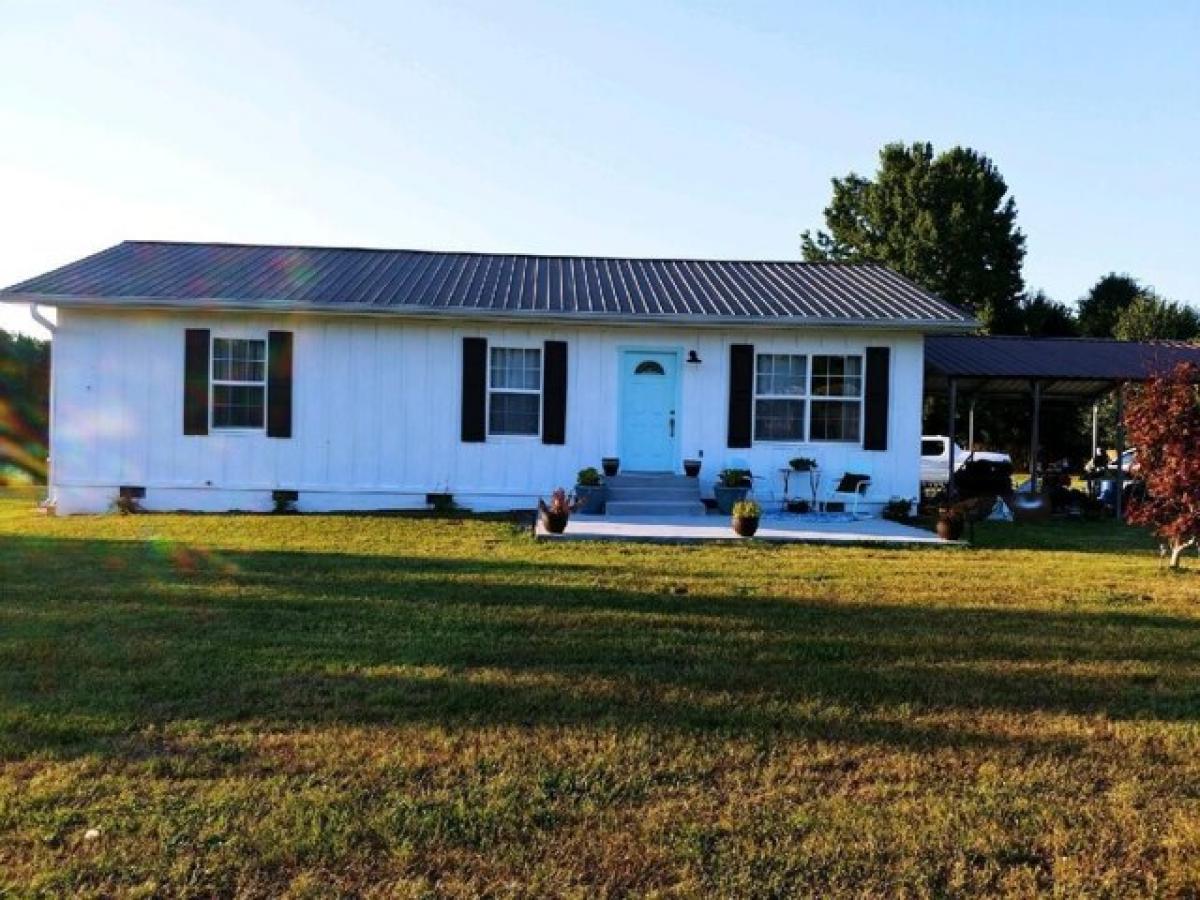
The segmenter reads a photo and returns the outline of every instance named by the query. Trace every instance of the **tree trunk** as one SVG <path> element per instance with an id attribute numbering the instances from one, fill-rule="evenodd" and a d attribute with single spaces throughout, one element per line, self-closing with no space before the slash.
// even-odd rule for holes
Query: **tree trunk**
<path id="1" fill-rule="evenodd" d="M 1197 539 L 1193 538 L 1184 541 L 1172 541 L 1169 565 L 1170 568 L 1175 569 L 1179 568 L 1181 554 L 1189 548 L 1196 545 Z"/>

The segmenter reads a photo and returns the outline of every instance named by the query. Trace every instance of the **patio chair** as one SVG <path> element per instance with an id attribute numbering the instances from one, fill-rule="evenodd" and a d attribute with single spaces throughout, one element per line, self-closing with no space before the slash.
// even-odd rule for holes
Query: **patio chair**
<path id="1" fill-rule="evenodd" d="M 827 492 L 823 500 L 823 506 L 827 509 L 830 502 L 840 502 L 848 506 L 852 518 L 868 518 L 870 514 L 859 514 L 859 504 L 865 497 L 870 487 L 872 480 L 870 472 L 855 472 L 847 471 L 839 479 L 830 482 Z"/>

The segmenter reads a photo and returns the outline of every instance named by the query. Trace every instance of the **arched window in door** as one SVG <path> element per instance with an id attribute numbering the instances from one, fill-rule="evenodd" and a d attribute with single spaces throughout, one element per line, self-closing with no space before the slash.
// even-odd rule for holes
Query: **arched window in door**
<path id="1" fill-rule="evenodd" d="M 645 374 L 660 375 L 665 375 L 665 372 L 661 364 L 656 361 L 650 360 L 644 360 L 636 366 L 634 374 L 641 375 Z"/>

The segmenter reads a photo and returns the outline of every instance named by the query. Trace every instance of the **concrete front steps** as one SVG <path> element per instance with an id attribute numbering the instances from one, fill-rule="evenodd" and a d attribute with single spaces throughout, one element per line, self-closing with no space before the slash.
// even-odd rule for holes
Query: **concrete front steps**
<path id="1" fill-rule="evenodd" d="M 606 514 L 610 516 L 704 516 L 707 509 L 701 501 L 698 479 L 669 473 L 647 473 L 629 472 L 606 479 Z"/>

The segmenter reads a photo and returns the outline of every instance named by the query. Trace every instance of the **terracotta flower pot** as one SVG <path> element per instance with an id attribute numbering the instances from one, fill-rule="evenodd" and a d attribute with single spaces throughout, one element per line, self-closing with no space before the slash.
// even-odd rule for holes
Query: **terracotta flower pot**
<path id="1" fill-rule="evenodd" d="M 951 540 L 956 541 L 961 538 L 964 528 L 964 522 L 962 518 L 949 518 L 939 517 L 936 522 L 936 532 L 939 537 L 945 540 Z"/>
<path id="2" fill-rule="evenodd" d="M 731 516 L 732 529 L 740 536 L 745 537 L 752 537 L 758 529 L 760 521 L 760 517 L 747 517 Z"/>
<path id="3" fill-rule="evenodd" d="M 619 469 L 619 458 L 611 457 L 606 457 L 602 459 L 602 468 L 605 476 L 610 477 L 617 476 Z"/>
<path id="4" fill-rule="evenodd" d="M 700 471 L 702 464 L 700 460 L 696 459 L 687 459 L 683 461 L 684 472 L 687 477 L 697 477 Z"/>

